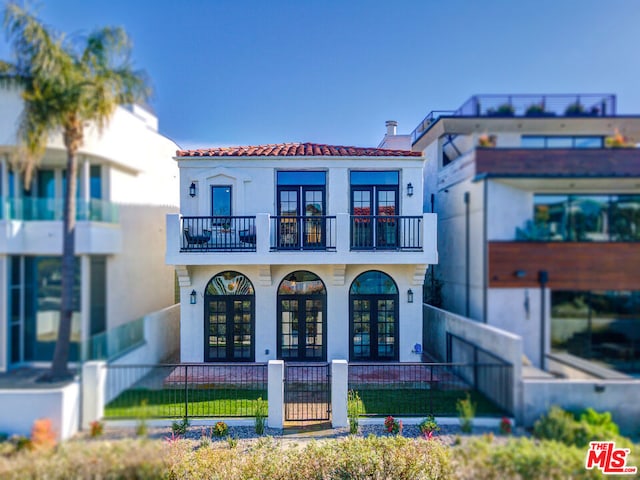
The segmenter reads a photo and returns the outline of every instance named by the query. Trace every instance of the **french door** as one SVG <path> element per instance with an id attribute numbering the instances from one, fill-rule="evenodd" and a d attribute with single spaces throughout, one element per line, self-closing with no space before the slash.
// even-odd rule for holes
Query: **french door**
<path id="1" fill-rule="evenodd" d="M 279 249 L 323 249 L 326 243 L 325 212 L 325 188 L 320 186 L 283 186 L 278 188 L 278 216 L 280 217 L 278 225 L 278 240 L 277 244 Z"/>
<path id="2" fill-rule="evenodd" d="M 278 339 L 278 358 L 287 361 L 326 361 L 326 317 L 325 313 L 326 299 L 325 295 L 278 295 Z"/>
<path id="3" fill-rule="evenodd" d="M 398 247 L 398 193 L 398 186 L 352 186 L 351 197 L 352 229 L 352 249 L 393 249 Z"/>
<path id="4" fill-rule="evenodd" d="M 395 361 L 399 360 L 398 349 L 398 330 L 397 295 L 350 295 L 350 360 L 355 361 Z"/>
<path id="5" fill-rule="evenodd" d="M 205 306 L 205 361 L 210 362 L 223 361 L 227 362 L 238 361 L 254 361 L 254 322 L 255 308 L 253 295 L 223 296 L 207 296 Z"/>

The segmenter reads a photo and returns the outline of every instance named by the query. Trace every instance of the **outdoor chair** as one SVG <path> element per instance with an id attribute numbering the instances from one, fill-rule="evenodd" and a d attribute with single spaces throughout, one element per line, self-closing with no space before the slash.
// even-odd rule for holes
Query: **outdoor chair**
<path id="1" fill-rule="evenodd" d="M 184 228 L 184 235 L 188 245 L 202 245 L 210 242 L 211 238 L 211 231 L 203 228 L 203 233 L 200 235 L 195 235 L 191 234 L 188 228 Z"/>
<path id="2" fill-rule="evenodd" d="M 253 225 L 248 228 L 249 229 L 241 230 L 239 232 L 239 240 L 244 243 L 255 244 L 256 242 L 256 237 L 255 226 Z"/>

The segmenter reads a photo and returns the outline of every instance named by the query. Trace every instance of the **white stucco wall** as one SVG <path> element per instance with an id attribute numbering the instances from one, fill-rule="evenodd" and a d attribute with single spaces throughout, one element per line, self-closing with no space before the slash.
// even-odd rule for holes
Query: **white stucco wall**
<path id="1" fill-rule="evenodd" d="M 177 211 L 174 207 L 131 205 L 120 205 L 120 224 L 122 232 L 122 251 L 117 255 L 109 256 L 107 260 L 107 324 L 110 329 L 151 312 L 157 311 L 174 303 L 174 267 L 165 265 L 164 260 L 166 245 L 166 227 L 165 220 L 166 214 Z"/>
<path id="2" fill-rule="evenodd" d="M 533 220 L 533 192 L 527 191 L 496 181 L 488 181 L 488 201 L 487 236 L 489 241 L 514 241 L 517 228 L 523 228 L 528 220 Z"/>
<path id="3" fill-rule="evenodd" d="M 224 267 L 198 266 L 190 267 L 191 286 L 181 287 L 181 362 L 202 362 L 204 358 L 204 290 L 211 277 L 225 270 L 237 271 L 248 277 L 253 284 L 255 292 L 256 327 L 255 332 L 255 361 L 262 362 L 277 358 L 277 292 L 279 284 L 286 275 L 298 270 L 307 270 L 319 276 L 324 282 L 327 292 L 326 304 L 327 334 L 327 360 L 340 359 L 349 359 L 349 289 L 352 282 L 359 274 L 371 270 L 380 270 L 391 276 L 397 284 L 399 295 L 399 345 L 400 361 L 420 361 L 420 355 L 411 352 L 415 343 L 421 343 L 422 335 L 422 312 L 420 300 L 422 294 L 420 286 L 415 285 L 413 279 L 413 267 L 405 265 L 347 265 L 343 284 L 334 284 L 333 265 L 271 265 L 271 286 L 261 283 L 258 265 L 230 265 Z M 198 294 L 196 305 L 190 305 L 189 296 L 193 288 Z M 412 289 L 414 293 L 414 303 L 407 303 L 407 289 Z"/>

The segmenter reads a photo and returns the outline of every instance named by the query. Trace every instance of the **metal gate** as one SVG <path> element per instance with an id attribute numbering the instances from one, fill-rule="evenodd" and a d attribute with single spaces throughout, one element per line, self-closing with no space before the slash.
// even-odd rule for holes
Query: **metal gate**
<path id="1" fill-rule="evenodd" d="M 285 363 L 285 372 L 284 398 L 285 406 L 285 421 L 319 421 L 330 420 L 331 406 L 330 363 L 311 363 L 297 364 Z"/>

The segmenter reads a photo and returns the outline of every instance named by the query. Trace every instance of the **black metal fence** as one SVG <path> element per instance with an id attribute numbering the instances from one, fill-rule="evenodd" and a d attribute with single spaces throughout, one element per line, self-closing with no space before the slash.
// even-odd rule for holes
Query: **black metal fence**
<path id="1" fill-rule="evenodd" d="M 470 397 L 477 407 L 476 414 L 480 416 L 512 414 L 512 369 L 510 365 L 490 363 L 401 363 L 397 364 L 349 363 L 348 389 L 357 392 L 360 399 L 359 414 L 367 416 L 385 416 L 389 415 L 424 416 L 431 414 L 438 416 L 457 416 L 457 401 Z M 491 389 L 485 388 L 490 384 Z"/>
<path id="2" fill-rule="evenodd" d="M 351 215 L 351 250 L 422 250 L 422 216 L 407 216 L 385 215 L 374 216 L 360 215 Z"/>
<path id="3" fill-rule="evenodd" d="M 185 252 L 235 251 L 256 251 L 256 233 L 255 216 L 218 216 L 204 217 L 182 216 L 181 221 L 181 251 Z"/>
<path id="4" fill-rule="evenodd" d="M 271 250 L 335 250 L 336 246 L 336 216 L 271 216 L 271 229 L 273 233 L 271 241 Z"/>
<path id="5" fill-rule="evenodd" d="M 267 364 L 259 363 L 239 364 L 173 364 L 151 365 L 106 365 L 107 375 L 105 398 L 105 419 L 136 418 L 233 417 L 251 417 L 255 415 L 258 398 L 267 401 Z"/>

